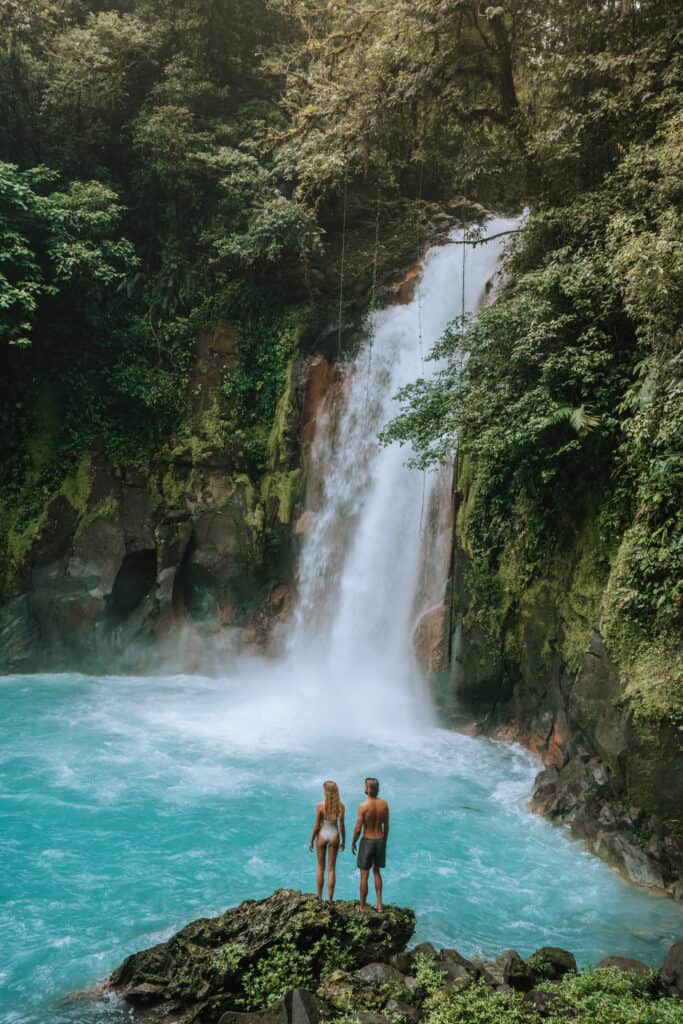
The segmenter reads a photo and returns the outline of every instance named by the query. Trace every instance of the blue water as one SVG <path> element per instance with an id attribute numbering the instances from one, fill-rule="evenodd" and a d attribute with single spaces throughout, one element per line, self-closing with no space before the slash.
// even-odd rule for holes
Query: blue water
<path id="1" fill-rule="evenodd" d="M 683 913 L 678 905 L 631 888 L 563 831 L 524 811 L 537 764 L 521 749 L 432 729 L 393 740 L 346 737 L 305 702 L 281 726 L 276 669 L 265 691 L 253 679 L 87 677 L 70 675 L 9 677 L 0 680 L 0 853 L 0 1020 L 8 1024 L 111 1022 L 125 1017 L 117 1002 L 62 1002 L 69 993 L 95 984 L 127 954 L 161 940 L 196 916 L 215 914 L 245 898 L 262 897 L 281 886 L 312 890 L 315 864 L 307 845 L 323 778 L 336 778 L 349 809 L 350 830 L 365 775 L 377 774 L 392 808 L 393 821 L 385 880 L 385 900 L 414 907 L 418 920 L 417 939 L 455 947 L 465 954 L 493 955 L 513 945 L 524 956 L 545 943 L 569 947 L 583 963 L 611 954 L 631 955 L 658 966 L 669 944 L 683 934 Z M 350 852 L 340 855 L 337 896 L 354 898 L 358 877 Z"/>

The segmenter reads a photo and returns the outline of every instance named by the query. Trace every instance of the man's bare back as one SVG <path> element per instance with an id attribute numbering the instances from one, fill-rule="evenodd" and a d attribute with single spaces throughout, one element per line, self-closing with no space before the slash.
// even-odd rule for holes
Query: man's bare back
<path id="1" fill-rule="evenodd" d="M 380 912 L 382 908 L 382 880 L 379 868 L 385 867 L 386 843 L 389 833 L 389 807 L 386 801 L 378 797 L 379 783 L 376 778 L 366 778 L 365 783 L 366 800 L 359 805 L 357 819 L 353 834 L 352 851 L 355 855 L 357 842 L 362 833 L 361 843 L 357 862 L 360 873 L 360 910 L 364 911 L 366 904 L 369 871 L 372 867 L 377 900 L 376 907 Z"/>
<path id="2" fill-rule="evenodd" d="M 387 839 L 389 820 L 389 807 L 387 801 L 377 797 L 369 797 L 358 807 L 358 817 L 362 822 L 362 833 L 365 838 L 372 839 Z"/>

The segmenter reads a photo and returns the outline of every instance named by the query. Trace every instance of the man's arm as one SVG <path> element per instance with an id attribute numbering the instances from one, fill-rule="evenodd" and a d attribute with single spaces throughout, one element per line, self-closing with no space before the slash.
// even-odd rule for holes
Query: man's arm
<path id="1" fill-rule="evenodd" d="M 389 832 L 390 819 L 389 812 L 389 807 L 387 803 L 385 813 L 383 827 L 384 834 L 384 838 L 385 842 L 388 840 Z"/>
<path id="2" fill-rule="evenodd" d="M 364 812 L 363 807 L 361 804 L 358 809 L 358 815 L 354 830 L 352 841 L 352 853 L 355 854 L 357 842 L 363 828 L 364 820 Z"/>

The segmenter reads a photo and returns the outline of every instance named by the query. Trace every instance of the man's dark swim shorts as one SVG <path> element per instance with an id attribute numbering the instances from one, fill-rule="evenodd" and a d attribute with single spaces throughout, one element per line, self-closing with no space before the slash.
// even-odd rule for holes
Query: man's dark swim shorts
<path id="1" fill-rule="evenodd" d="M 386 844 L 386 839 L 373 839 L 361 838 L 357 859 L 357 865 L 360 870 L 368 870 L 373 867 L 381 868 L 385 868 Z"/>

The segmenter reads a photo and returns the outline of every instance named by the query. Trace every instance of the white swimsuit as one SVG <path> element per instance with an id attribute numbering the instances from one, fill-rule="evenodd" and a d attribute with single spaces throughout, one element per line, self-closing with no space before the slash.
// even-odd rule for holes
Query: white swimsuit
<path id="1" fill-rule="evenodd" d="M 336 822 L 334 822 L 324 819 L 321 827 L 319 831 L 319 837 L 323 839 L 326 843 L 332 842 L 337 839 L 339 834 Z"/>

